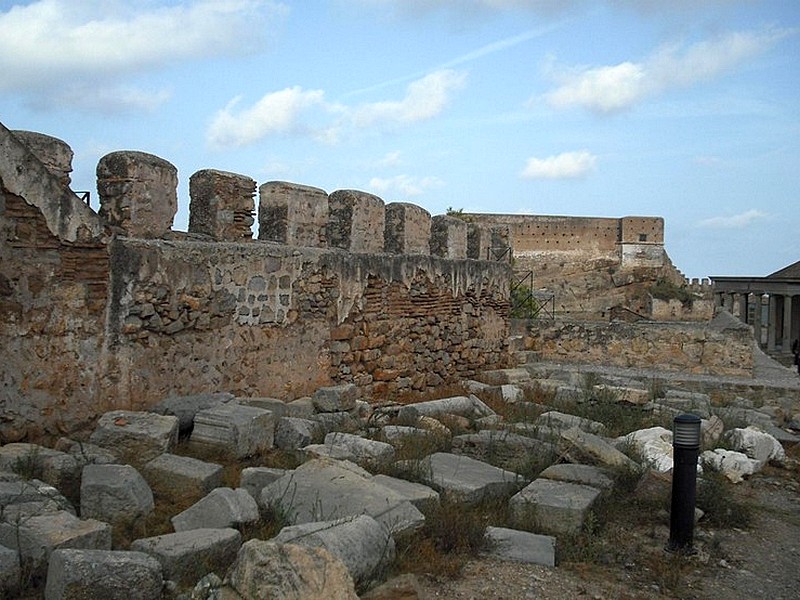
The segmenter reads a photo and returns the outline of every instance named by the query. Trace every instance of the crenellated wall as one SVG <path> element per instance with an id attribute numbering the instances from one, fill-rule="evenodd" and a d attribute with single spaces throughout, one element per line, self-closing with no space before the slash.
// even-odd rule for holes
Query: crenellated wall
<path id="1" fill-rule="evenodd" d="M 245 176 L 213 170 L 200 171 L 191 178 L 190 232 L 184 233 L 170 229 L 175 209 L 176 169 L 163 159 L 140 152 L 114 152 L 98 163 L 99 216 L 65 187 L 63 164 L 49 173 L 22 141 L 0 127 L 0 201 L 0 342 L 4 351 L 0 367 L 0 442 L 56 436 L 76 431 L 110 408 L 147 408 L 169 395 L 224 391 L 247 397 L 268 396 L 288 400 L 309 394 L 321 386 L 353 381 L 364 399 L 375 402 L 434 395 L 439 387 L 474 375 L 478 369 L 509 367 L 508 328 L 510 267 L 506 264 L 467 259 L 467 235 L 446 235 L 437 243 L 441 257 L 430 254 L 431 215 L 413 205 L 391 205 L 388 211 L 379 197 L 350 189 L 332 193 L 278 181 L 261 186 L 259 223 L 266 240 L 252 240 L 255 182 Z M 63 142 L 52 139 L 49 149 L 63 153 Z M 39 153 L 47 154 L 48 144 L 37 138 Z"/>

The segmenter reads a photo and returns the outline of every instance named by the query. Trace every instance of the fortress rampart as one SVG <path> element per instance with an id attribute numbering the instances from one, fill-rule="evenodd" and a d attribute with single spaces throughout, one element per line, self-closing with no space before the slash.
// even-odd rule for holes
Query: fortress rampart
<path id="1" fill-rule="evenodd" d="M 67 188 L 72 153 L 64 142 L 36 134 L 37 144 L 26 143 L 26 133 L 12 133 L 0 125 L 0 342 L 3 346 L 0 442 L 65 434 L 79 429 L 113 408 L 143 409 L 170 395 L 225 391 L 239 396 L 295 399 L 325 385 L 355 382 L 363 399 L 375 402 L 410 399 L 486 369 L 508 367 L 509 265 L 481 260 L 492 233 L 450 217 L 431 217 L 423 208 L 403 203 L 384 204 L 381 198 L 355 190 L 325 191 L 284 182 L 269 182 L 259 187 L 259 240 L 253 240 L 256 182 L 243 175 L 208 169 L 191 176 L 189 232 L 171 230 L 177 207 L 177 169 L 162 158 L 139 152 L 114 152 L 102 158 L 97 167 L 100 210 L 96 213 Z"/>

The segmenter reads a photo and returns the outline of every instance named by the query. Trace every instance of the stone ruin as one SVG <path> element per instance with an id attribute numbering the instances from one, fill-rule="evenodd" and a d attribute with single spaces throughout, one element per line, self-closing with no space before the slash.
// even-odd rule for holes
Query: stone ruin
<path id="1" fill-rule="evenodd" d="M 190 177 L 191 214 L 189 232 L 174 232 L 176 170 L 165 160 L 139 152 L 115 152 L 98 164 L 99 213 L 95 213 L 69 191 L 66 144 L 0 129 L 0 244 L 0 333 L 4 349 L 0 468 L 0 595 L 39 590 L 47 597 L 135 598 L 214 597 L 219 593 L 304 598 L 369 598 L 394 554 L 397 540 L 417 529 L 442 498 L 466 506 L 489 499 L 506 503 L 515 528 L 487 527 L 496 557 L 554 566 L 558 540 L 580 529 L 594 504 L 615 485 L 609 469 L 638 467 L 618 448 L 637 442 L 650 465 L 668 466 L 669 430 L 634 432 L 620 440 L 606 437 L 605 425 L 556 410 L 579 397 L 580 365 L 567 369 L 541 359 L 569 361 L 603 346 L 621 368 L 662 362 L 676 371 L 746 376 L 746 335 L 725 321 L 701 330 L 663 325 L 644 336 L 637 324 L 620 323 L 604 330 L 585 324 L 510 335 L 508 263 L 480 260 L 509 240 L 509 229 L 483 227 L 354 190 L 325 191 L 282 181 L 259 186 L 259 240 L 252 240 L 256 182 L 242 175 L 206 169 Z M 714 380 L 715 394 L 752 395 L 772 401 L 758 410 L 746 397 L 718 406 L 700 379 L 685 378 L 652 399 L 650 373 L 600 373 L 594 391 L 667 417 L 688 410 L 702 417 L 709 450 L 703 461 L 734 480 L 782 458 L 780 443 L 798 441 L 777 426 L 780 415 L 791 415 L 796 387 L 773 390 Z M 246 459 L 276 450 L 291 453 L 301 463 L 294 470 L 260 466 L 239 469 L 230 481 L 209 455 Z M 157 501 L 172 507 L 168 530 L 151 535 L 120 536 L 154 513 Z M 288 525 L 269 540 L 250 535 L 268 509 L 287 515 Z M 506 422 L 491 406 L 518 405 L 534 422 Z M 525 460 L 558 460 L 531 480 L 521 474 Z M 730 430 L 727 444 L 737 451 L 714 448 L 726 425 L 743 421 L 759 429 Z M 532 388 L 550 390 L 555 408 L 525 401 Z M 413 464 L 396 460 L 398 449 L 410 445 L 425 450 Z M 392 584 L 420 597 L 412 577 Z M 727 344 L 726 352 L 704 354 L 704 347 Z M 180 439 L 193 450 L 178 455 Z M 546 532 L 527 532 L 535 520 Z"/>

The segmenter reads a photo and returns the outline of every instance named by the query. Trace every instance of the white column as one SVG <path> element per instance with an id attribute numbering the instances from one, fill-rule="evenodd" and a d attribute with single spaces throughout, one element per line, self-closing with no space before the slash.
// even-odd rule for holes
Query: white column
<path id="1" fill-rule="evenodd" d="M 761 330 L 762 326 L 761 322 L 762 304 L 762 298 L 760 293 L 754 293 L 752 297 L 754 306 L 752 327 L 753 326 L 754 337 L 760 348 L 761 345 Z"/>

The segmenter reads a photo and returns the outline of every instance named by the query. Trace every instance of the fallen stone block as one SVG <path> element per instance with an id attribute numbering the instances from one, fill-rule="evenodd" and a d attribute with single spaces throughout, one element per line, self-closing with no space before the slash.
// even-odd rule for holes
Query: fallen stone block
<path id="1" fill-rule="evenodd" d="M 194 586 L 196 582 L 210 572 L 225 573 L 236 557 L 242 542 L 241 534 L 236 529 L 228 528 L 219 529 L 197 529 L 135 540 L 131 545 L 131 550 L 142 552 L 155 558 L 160 563 L 165 579 L 176 582 L 181 587 Z"/>
<path id="2" fill-rule="evenodd" d="M 703 468 L 719 472 L 732 482 L 737 483 L 741 482 L 746 477 L 759 471 L 762 465 L 756 460 L 750 458 L 743 453 L 735 451 L 723 449 L 707 450 L 701 454 L 699 464 Z"/>
<path id="3" fill-rule="evenodd" d="M 385 464 L 394 460 L 395 454 L 395 450 L 393 446 L 387 443 L 368 439 L 352 434 L 337 432 L 332 432 L 325 436 L 324 445 L 332 447 L 342 447 L 351 454 L 355 458 L 354 462 L 363 466 Z"/>
<path id="4" fill-rule="evenodd" d="M 90 438 L 92 443 L 112 451 L 121 461 L 135 466 L 144 464 L 160 455 L 174 449 L 178 440 L 178 418 L 174 416 L 163 416 L 148 412 L 125 411 L 119 410 L 103 414 Z"/>
<path id="5" fill-rule="evenodd" d="M 161 566 L 154 558 L 139 552 L 83 549 L 60 549 L 53 552 L 49 563 L 45 593 L 45 600 L 151 600 L 161 597 L 163 582 Z"/>
<path id="6" fill-rule="evenodd" d="M 254 539 L 243 544 L 227 578 L 230 586 L 243 598 L 279 598 L 283 600 L 358 600 L 353 581 L 344 563 L 323 548 L 310 548 L 292 544 L 282 544 Z"/>
<path id="7" fill-rule="evenodd" d="M 417 446 L 435 446 L 443 438 L 432 431 L 418 427 L 395 425 L 386 425 L 381 428 L 381 437 L 385 442 L 390 444 L 396 449 L 402 448 L 410 444 Z"/>
<path id="8" fill-rule="evenodd" d="M 316 410 L 321 413 L 344 412 L 349 411 L 355 408 L 357 399 L 358 389 L 355 384 L 344 384 L 342 385 L 320 388 L 314 392 L 311 399 Z"/>
<path id="9" fill-rule="evenodd" d="M 473 394 L 469 396 L 458 396 L 429 401 L 406 405 L 400 409 L 398 417 L 402 423 L 416 423 L 421 416 L 436 417 L 443 415 L 455 415 L 471 419 L 476 419 L 493 415 L 496 413 Z"/>
<path id="10" fill-rule="evenodd" d="M 357 463 L 357 457 L 345 447 L 341 446 L 334 446 L 323 444 L 312 444 L 300 449 L 305 460 L 309 460 L 317 458 L 324 459 L 331 459 L 343 461 L 348 461 L 353 463 Z"/>
<path id="11" fill-rule="evenodd" d="M 114 453 L 107 449 L 94 444 L 62 437 L 56 442 L 55 449 L 65 453 L 73 457 L 79 466 L 80 470 L 88 464 L 115 464 L 120 462 Z"/>
<path id="12" fill-rule="evenodd" d="M 320 423 L 312 420 L 294 417 L 281 417 L 277 422 L 274 437 L 274 444 L 276 448 L 287 450 L 296 450 L 321 440 L 323 435 L 323 428 Z"/>
<path id="13" fill-rule="evenodd" d="M 222 479 L 223 469 L 221 465 L 200 460 L 195 458 L 167 453 L 159 456 L 145 464 L 142 471 L 155 495 L 175 501 L 184 501 L 201 497 L 216 488 L 222 486 Z"/>
<path id="14" fill-rule="evenodd" d="M 176 532 L 210 528 L 222 529 L 227 528 L 234 528 L 256 522 L 260 517 L 257 503 L 247 491 L 241 488 L 234 489 L 228 488 L 217 488 L 200 500 L 185 510 L 173 517 L 171 521 Z"/>
<path id="15" fill-rule="evenodd" d="M 603 435 L 606 430 L 605 425 L 599 422 L 568 414 L 557 411 L 549 411 L 539 416 L 535 423 L 538 426 L 547 427 L 558 430 L 565 430 L 575 428 L 596 435 Z"/>
<path id="16" fill-rule="evenodd" d="M 598 436 L 588 433 L 577 428 L 561 431 L 561 438 L 566 449 L 571 453 L 575 451 L 594 462 L 607 466 L 624 468 L 635 470 L 640 467 L 624 454 Z"/>
<path id="17" fill-rule="evenodd" d="M 20 478 L 7 481 L 0 481 L 0 513 L 4 520 L 11 521 L 16 517 L 28 516 L 50 512 L 65 511 L 75 515 L 76 511 L 72 504 L 54 487 L 37 479 L 25 480 Z"/>
<path id="18" fill-rule="evenodd" d="M 350 432 L 358 430 L 360 424 L 358 420 L 352 416 L 349 412 L 341 412 L 336 412 L 316 413 L 309 418 L 319 424 L 324 434 L 336 431 L 343 432 Z"/>
<path id="19" fill-rule="evenodd" d="M 363 584 L 374 578 L 376 574 L 387 567 L 395 559 L 395 542 L 387 528 L 368 515 L 362 515 L 330 521 L 308 523 L 284 527 L 272 541 L 279 543 L 291 543 L 309 547 L 323 547 L 344 563 L 356 585 Z"/>
<path id="20" fill-rule="evenodd" d="M 17 522 L 0 522 L 0 544 L 19 552 L 21 559 L 31 566 L 31 573 L 35 576 L 44 576 L 49 558 L 53 551 L 62 548 L 111 550 L 111 525 L 92 519 L 80 519 L 65 510 L 57 512 L 27 517 Z"/>
<path id="21" fill-rule="evenodd" d="M 419 467 L 422 482 L 436 490 L 444 497 L 451 501 L 471 505 L 482 501 L 508 497 L 516 492 L 525 482 L 524 478 L 516 473 L 502 469 L 466 456 L 446 453 L 434 453 L 421 460 Z"/>
<path id="22" fill-rule="evenodd" d="M 549 466 L 539 474 L 540 478 L 548 479 L 558 481 L 563 481 L 582 484 L 603 490 L 611 490 L 614 486 L 614 479 L 608 471 L 602 468 L 593 465 L 573 464 L 564 463 Z"/>
<path id="23" fill-rule="evenodd" d="M 247 467 L 241 471 L 239 486 L 244 489 L 257 501 L 258 501 L 262 489 L 267 485 L 277 480 L 289 472 L 285 469 L 266 467 Z"/>
<path id="24" fill-rule="evenodd" d="M 753 426 L 745 428 L 735 428 L 725 434 L 726 441 L 730 444 L 732 449 L 741 452 L 759 463 L 759 470 L 770 461 L 782 465 L 786 459 L 786 454 L 780 442 L 771 435 Z"/>
<path id="25" fill-rule="evenodd" d="M 617 402 L 623 402 L 638 406 L 646 405 L 650 400 L 650 391 L 645 389 L 605 384 L 598 384 L 593 386 L 592 391 L 595 398 L 611 398 Z"/>
<path id="26" fill-rule="evenodd" d="M 241 398 L 237 397 L 235 402 L 243 406 L 249 406 L 263 409 L 271 411 L 276 417 L 278 419 L 285 416 L 289 416 L 290 409 L 288 407 L 287 403 L 277 398 L 263 397 L 251 397 Z"/>
<path id="27" fill-rule="evenodd" d="M 491 526 L 486 528 L 486 537 L 491 549 L 486 553 L 495 558 L 508 561 L 527 564 L 534 564 L 552 567 L 555 566 L 555 560 L 556 538 L 551 536 L 537 534 L 511 529 Z"/>
<path id="28" fill-rule="evenodd" d="M 168 397 L 149 409 L 149 411 L 160 415 L 174 416 L 178 418 L 179 434 L 184 437 L 190 435 L 194 426 L 194 418 L 199 411 L 211 408 L 220 404 L 231 402 L 235 400 L 234 396 L 229 393 L 202 393 L 192 395 Z"/>
<path id="29" fill-rule="evenodd" d="M 110 465 L 88 465 L 82 470 L 81 487 L 81 516 L 85 518 L 93 518 L 104 521 L 113 525 L 130 523 L 153 512 L 154 508 L 154 499 L 150 487 L 138 471 L 133 466 L 109 464 Z"/>
<path id="30" fill-rule="evenodd" d="M 630 433 L 617 439 L 618 445 L 631 445 L 640 456 L 645 466 L 660 472 L 667 472 L 673 469 L 673 432 L 663 427 L 651 427 Z"/>
<path id="31" fill-rule="evenodd" d="M 262 507 L 280 510 L 291 524 L 296 524 L 336 519 L 367 514 L 384 525 L 395 535 L 412 531 L 424 524 L 424 515 L 403 496 L 373 480 L 371 474 L 351 462 L 328 459 L 312 459 L 278 480 L 263 488 L 259 501 Z"/>
<path id="32" fill-rule="evenodd" d="M 198 412 L 195 417 L 194 427 L 190 439 L 193 444 L 217 448 L 238 458 L 250 457 L 273 447 L 276 418 L 272 411 L 231 403 L 216 406 Z"/>
<path id="33" fill-rule="evenodd" d="M 381 474 L 372 477 L 373 481 L 392 490 L 407 500 L 424 513 L 438 506 L 440 502 L 440 494 L 428 486 L 422 484 L 402 479 Z"/>
<path id="34" fill-rule="evenodd" d="M 569 534 L 579 532 L 589 511 L 600 494 L 600 490 L 589 486 L 545 479 L 537 479 L 510 499 L 509 506 L 512 522 L 525 529 L 529 529 L 531 526 L 558 534 Z"/>
<path id="35" fill-rule="evenodd" d="M 536 457 L 540 457 L 544 460 L 550 458 L 555 459 L 555 448 L 552 444 L 530 437 L 518 434 L 505 430 L 493 430 L 485 429 L 473 434 L 460 435 L 452 437 L 452 453 L 464 455 L 511 471 L 522 468 L 526 462 Z"/>
<path id="36" fill-rule="evenodd" d="M 514 368 L 510 369 L 489 370 L 479 373 L 478 380 L 486 384 L 491 385 L 518 384 L 531 379 L 529 371 L 524 368 Z"/>
<path id="37" fill-rule="evenodd" d="M 19 474 L 28 479 L 37 478 L 59 489 L 67 489 L 79 479 L 81 465 L 74 457 L 66 453 L 35 444 L 23 443 L 10 443 L 0 447 L 0 470 L 9 471 Z"/>

